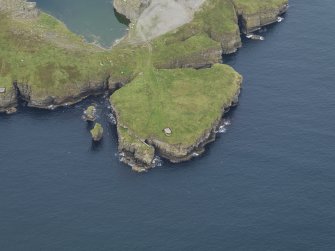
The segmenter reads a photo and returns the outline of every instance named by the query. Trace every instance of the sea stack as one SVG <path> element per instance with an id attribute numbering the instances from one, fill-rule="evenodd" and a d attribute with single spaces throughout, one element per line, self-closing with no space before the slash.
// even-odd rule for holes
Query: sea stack
<path id="1" fill-rule="evenodd" d="M 93 129 L 90 131 L 92 136 L 93 141 L 97 142 L 101 140 L 103 136 L 103 128 L 101 124 L 97 123 L 96 123 Z"/>

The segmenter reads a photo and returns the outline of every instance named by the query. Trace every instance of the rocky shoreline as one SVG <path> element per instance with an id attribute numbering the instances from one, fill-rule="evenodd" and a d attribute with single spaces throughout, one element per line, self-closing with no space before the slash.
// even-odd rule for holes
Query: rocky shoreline
<path id="1" fill-rule="evenodd" d="M 91 46 L 85 50 L 97 51 L 96 67 L 105 77 L 100 82 L 98 76 L 86 75 L 71 83 L 68 79 L 63 87 L 49 87 L 45 88 L 34 84 L 27 80 L 17 79 L 4 87 L 0 86 L 0 111 L 10 114 L 15 112 L 20 100 L 26 102 L 28 106 L 37 108 L 53 110 L 58 107 L 72 105 L 92 95 L 98 95 L 107 91 L 112 92 L 129 83 L 132 85 L 132 80 L 153 70 L 166 69 L 192 68 L 197 69 L 210 68 L 217 63 L 221 62 L 222 54 L 230 54 L 235 52 L 242 46 L 241 34 L 254 31 L 264 26 L 278 21 L 278 17 L 287 11 L 288 5 L 288 0 L 274 0 L 280 4 L 265 8 L 261 3 L 259 8 L 247 9 L 237 0 L 216 0 L 212 2 L 201 0 L 197 0 L 197 7 L 193 8 L 188 0 L 177 0 L 177 6 L 182 7 L 186 14 L 190 16 L 164 31 L 167 35 L 144 32 L 143 25 L 150 25 L 150 19 L 142 19 L 142 13 L 149 14 L 145 11 L 150 7 L 150 15 L 155 16 L 155 11 L 162 12 L 161 0 L 114 0 L 114 8 L 131 21 L 129 33 L 122 42 L 115 46 L 111 51 Z M 210 124 L 205 127 L 201 128 L 202 133 L 190 143 L 185 144 L 177 143 L 171 143 L 167 140 L 155 136 L 143 137 L 126 123 L 122 123 L 123 114 L 118 111 L 111 100 L 113 112 L 116 118 L 119 141 L 119 151 L 122 156 L 122 161 L 131 166 L 136 171 L 143 172 L 155 166 L 155 155 L 161 156 L 174 163 L 189 160 L 203 153 L 205 145 L 215 140 L 217 128 L 225 111 L 232 106 L 236 105 L 242 82 L 242 77 L 236 73 L 238 77 L 234 80 L 237 87 L 222 104 L 219 116 L 214 116 Z M 35 4 L 30 3 L 25 0 L 0 0 L 0 12 L 10 13 L 14 19 L 38 20 L 40 13 Z M 216 11 L 219 7 L 227 9 L 229 13 L 228 26 L 223 28 L 216 22 L 207 24 L 208 14 Z M 64 46 L 61 40 L 61 51 L 65 49 L 76 55 L 75 48 L 72 44 Z M 57 73 L 66 71 L 67 75 L 77 71 L 69 66 L 63 66 Z M 79 48 L 87 46 L 78 41 Z M 118 65 L 112 63 L 113 59 L 118 60 Z M 141 66 L 136 68 L 138 62 L 143 61 Z M 151 29 L 160 31 L 160 27 Z M 64 37 L 55 33 L 55 37 Z M 144 67 L 147 63 L 153 66 Z M 168 7 L 173 10 L 175 5 Z M 164 23 L 164 20 L 156 24 Z M 146 56 L 149 51 L 150 57 Z"/>

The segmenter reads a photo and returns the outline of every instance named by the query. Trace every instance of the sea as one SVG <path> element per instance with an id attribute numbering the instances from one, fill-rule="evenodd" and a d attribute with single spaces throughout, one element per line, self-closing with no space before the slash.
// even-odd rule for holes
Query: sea
<path id="1" fill-rule="evenodd" d="M 243 47 L 236 54 L 224 57 L 224 62 L 232 66 L 245 77 L 239 104 L 226 115 L 216 141 L 207 146 L 205 154 L 185 163 L 173 164 L 161 159 L 155 169 L 139 175 L 118 160 L 116 128 L 111 119 L 106 96 L 90 98 L 74 106 L 48 111 L 21 106 L 16 114 L 10 116 L 0 115 L 0 250 L 8 251 L 25 250 L 200 250 L 267 250 L 335 250 L 335 35 L 334 0 L 291 0 L 289 11 L 282 22 L 272 25 L 261 31 L 265 41 L 243 39 Z M 97 41 L 108 47 L 127 32 L 123 17 L 116 16 L 110 0 L 37 0 L 38 6 L 66 23 L 71 30 L 83 36 L 89 41 Z M 106 130 L 101 144 L 93 144 L 89 132 L 90 127 L 81 118 L 84 108 L 93 103 L 97 104 L 99 119 Z"/>

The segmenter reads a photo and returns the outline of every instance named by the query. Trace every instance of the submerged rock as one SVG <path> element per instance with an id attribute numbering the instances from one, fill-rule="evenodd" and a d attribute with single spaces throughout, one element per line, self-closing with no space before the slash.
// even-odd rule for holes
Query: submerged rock
<path id="1" fill-rule="evenodd" d="M 103 136 L 103 128 L 101 124 L 97 123 L 96 123 L 94 127 L 90 132 L 92 136 L 92 139 L 96 142 L 101 140 Z"/>
<path id="2" fill-rule="evenodd" d="M 94 122 L 96 119 L 97 118 L 96 113 L 96 107 L 92 105 L 90 106 L 85 110 L 83 115 L 82 117 L 84 120 Z"/>

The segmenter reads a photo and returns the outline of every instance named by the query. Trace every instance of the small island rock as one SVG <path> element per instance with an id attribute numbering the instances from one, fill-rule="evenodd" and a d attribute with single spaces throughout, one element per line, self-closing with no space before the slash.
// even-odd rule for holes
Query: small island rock
<path id="1" fill-rule="evenodd" d="M 100 141 L 102 139 L 103 135 L 103 128 L 101 124 L 97 123 L 96 123 L 94 127 L 90 132 L 91 132 L 92 138 L 95 141 Z"/>

